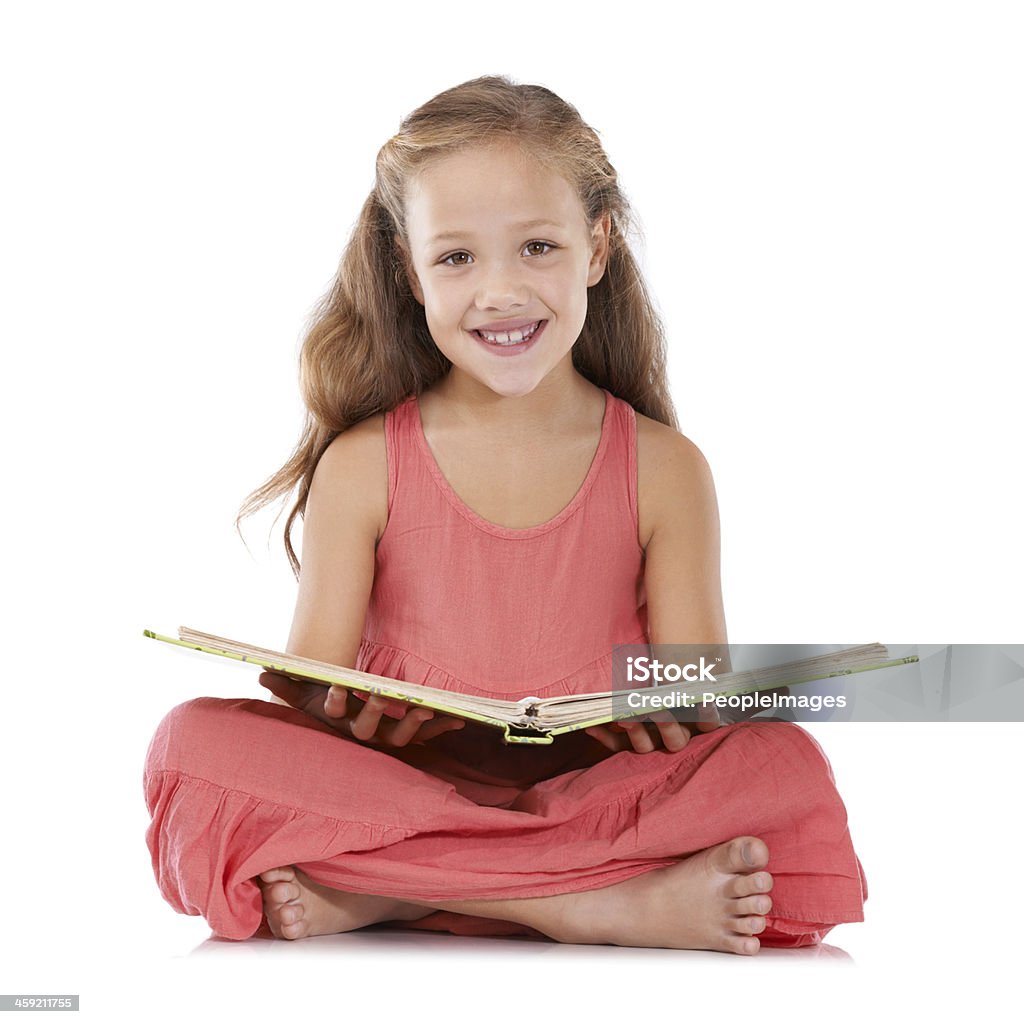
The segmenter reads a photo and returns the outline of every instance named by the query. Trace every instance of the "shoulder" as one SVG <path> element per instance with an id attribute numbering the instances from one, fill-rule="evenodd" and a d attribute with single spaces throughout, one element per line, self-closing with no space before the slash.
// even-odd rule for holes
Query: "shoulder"
<path id="1" fill-rule="evenodd" d="M 637 458 L 639 529 L 639 542 L 646 549 L 656 530 L 692 516 L 705 517 L 715 504 L 714 486 L 710 468 L 702 452 L 693 442 L 673 428 L 637 413 Z"/>
<path id="2" fill-rule="evenodd" d="M 698 447 L 689 439 L 673 428 L 636 412 L 638 461 L 646 471 L 664 471 L 687 474 L 709 472 L 707 461 Z"/>
<path id="3" fill-rule="evenodd" d="M 371 469 L 382 460 L 386 460 L 386 453 L 383 414 L 377 414 L 357 423 L 335 437 L 324 452 L 317 466 L 316 473 L 331 477 Z"/>
<path id="4" fill-rule="evenodd" d="M 388 474 L 383 414 L 377 414 L 357 423 L 334 438 L 322 455 L 314 473 L 307 504 L 307 514 L 343 515 L 349 518 L 356 517 L 365 525 L 373 528 L 378 539 L 383 532 L 387 518 Z"/>

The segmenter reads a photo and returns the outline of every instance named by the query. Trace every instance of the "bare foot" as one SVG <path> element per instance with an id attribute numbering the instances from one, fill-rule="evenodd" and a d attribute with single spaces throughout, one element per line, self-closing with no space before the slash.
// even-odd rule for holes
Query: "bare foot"
<path id="1" fill-rule="evenodd" d="M 772 877 L 764 869 L 768 862 L 768 847 L 756 837 L 741 837 L 690 856 L 679 864 L 647 873 L 617 885 L 571 896 L 563 906 L 558 926 L 546 932 L 558 941 L 685 949 L 704 949 L 750 955 L 759 951 L 760 941 L 754 936 L 765 929 L 765 915 L 771 908 Z"/>
<path id="2" fill-rule="evenodd" d="M 400 920 L 416 920 L 432 912 L 429 908 L 419 907 L 391 898 L 345 892 L 317 884 L 297 868 L 286 866 L 261 873 L 256 880 L 263 893 L 263 907 L 270 929 L 276 937 L 292 940 L 305 937 L 350 931 L 383 921 Z"/>

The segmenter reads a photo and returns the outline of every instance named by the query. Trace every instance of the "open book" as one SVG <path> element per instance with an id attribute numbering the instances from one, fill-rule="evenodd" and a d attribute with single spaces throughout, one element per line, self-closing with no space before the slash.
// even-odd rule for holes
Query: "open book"
<path id="1" fill-rule="evenodd" d="M 245 662 L 297 679 L 332 685 L 430 709 L 501 729 L 505 743 L 550 744 L 557 735 L 628 718 L 650 715 L 657 708 L 696 707 L 710 699 L 745 694 L 917 661 L 916 657 L 889 660 L 887 649 L 881 644 L 865 645 L 798 661 L 752 670 L 717 674 L 716 678 L 694 683 L 669 683 L 654 687 L 547 698 L 528 697 L 515 702 L 465 694 L 387 678 L 242 643 L 181 627 L 177 639 L 146 630 L 145 636 L 186 648 Z"/>

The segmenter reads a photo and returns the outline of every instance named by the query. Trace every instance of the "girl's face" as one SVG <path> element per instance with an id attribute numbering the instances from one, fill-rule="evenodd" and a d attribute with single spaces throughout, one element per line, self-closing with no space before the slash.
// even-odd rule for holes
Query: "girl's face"
<path id="1" fill-rule="evenodd" d="M 406 197 L 406 251 L 410 282 L 416 299 L 424 306 L 428 327 L 437 346 L 453 363 L 453 372 L 465 373 L 501 396 L 514 397 L 528 394 L 557 367 L 571 369 L 571 349 L 582 331 L 587 309 L 587 288 L 601 280 L 607 258 L 608 218 L 590 227 L 578 196 L 568 182 L 510 143 L 468 149 L 430 162 L 415 178 Z"/>

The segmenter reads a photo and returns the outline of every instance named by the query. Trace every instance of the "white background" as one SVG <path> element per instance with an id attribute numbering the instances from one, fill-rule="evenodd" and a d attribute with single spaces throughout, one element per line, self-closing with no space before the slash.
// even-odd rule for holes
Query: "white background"
<path id="1" fill-rule="evenodd" d="M 214 1019 L 231 1006 L 252 1018 L 380 1006 L 385 1019 L 521 1015 L 525 1003 L 631 1019 L 861 1014 L 884 998 L 895 1014 L 981 1006 L 1011 992 L 1019 938 L 1019 725 L 820 725 L 871 887 L 866 924 L 840 927 L 828 939 L 857 963 L 840 972 L 834 959 L 764 956 L 757 962 L 706 954 L 359 936 L 299 944 L 209 944 L 202 920 L 179 918 L 160 899 L 148 863 L 140 771 L 150 734 L 170 706 L 195 696 L 257 693 L 253 674 L 157 647 L 141 631 L 189 625 L 274 646 L 285 642 L 295 589 L 269 515 L 247 527 L 248 551 L 231 525 L 240 499 L 285 459 L 301 425 L 295 374 L 298 341 L 372 182 L 373 156 L 406 112 L 458 81 L 495 71 L 555 89 L 598 129 L 644 227 L 643 262 L 669 331 L 673 389 L 683 430 L 703 449 L 715 473 L 722 515 L 724 578 L 731 639 L 752 642 L 1008 643 L 1021 640 L 1020 371 L 1024 159 L 1020 13 L 1013 3 L 752 3 L 564 5 L 523 1 L 506 4 L 385 4 L 356 15 L 339 3 L 5 3 L 0 11 L 4 448 L 3 569 L 8 657 L 1 727 L 0 992 L 78 992 L 89 1020 Z"/>

